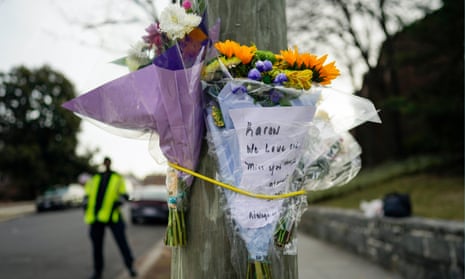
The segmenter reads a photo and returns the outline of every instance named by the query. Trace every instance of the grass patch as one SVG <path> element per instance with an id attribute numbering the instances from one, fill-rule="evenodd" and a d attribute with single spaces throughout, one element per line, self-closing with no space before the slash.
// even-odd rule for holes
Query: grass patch
<path id="1" fill-rule="evenodd" d="M 322 191 L 317 191 L 309 193 L 309 204 L 352 209 L 359 209 L 360 202 L 381 198 L 387 193 L 396 192 L 409 193 L 411 198 L 413 215 L 430 218 L 464 221 L 464 185 L 463 170 L 451 172 L 451 165 L 456 167 L 456 161 L 442 159 L 430 157 L 421 157 L 395 163 L 389 163 L 374 169 L 364 170 L 351 182 L 344 186 L 332 188 Z"/>

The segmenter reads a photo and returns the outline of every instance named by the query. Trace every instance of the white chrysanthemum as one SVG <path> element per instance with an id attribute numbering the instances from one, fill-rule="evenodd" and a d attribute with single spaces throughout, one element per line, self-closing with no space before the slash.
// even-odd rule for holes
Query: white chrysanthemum
<path id="1" fill-rule="evenodd" d="M 130 50 L 127 57 L 126 58 L 126 64 L 130 71 L 134 71 L 138 69 L 140 67 L 148 64 L 151 62 L 150 53 L 148 50 L 148 45 L 144 42 L 141 41 L 136 43 Z"/>
<path id="2" fill-rule="evenodd" d="M 181 39 L 199 25 L 201 21 L 201 17 L 196 15 L 187 13 L 183 8 L 177 5 L 173 4 L 166 7 L 163 11 L 160 16 L 160 27 L 161 31 L 166 33 L 169 38 L 173 40 L 177 39 Z"/>

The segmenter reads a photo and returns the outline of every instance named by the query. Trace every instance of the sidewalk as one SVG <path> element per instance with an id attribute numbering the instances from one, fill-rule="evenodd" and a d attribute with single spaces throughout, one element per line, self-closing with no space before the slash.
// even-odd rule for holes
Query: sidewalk
<path id="1" fill-rule="evenodd" d="M 304 279 L 308 278 L 327 279 L 334 279 L 338 278 L 351 279 L 401 279 L 401 276 L 392 272 L 385 270 L 381 267 L 363 258 L 335 246 L 301 233 L 298 237 L 299 248 L 298 249 L 298 256 L 299 278 Z"/>
<path id="2" fill-rule="evenodd" d="M 35 212 L 35 203 L 32 201 L 28 202 L 4 202 L 0 203 L 0 221 L 5 221 L 14 218 L 18 216 Z"/>
<path id="3" fill-rule="evenodd" d="M 347 279 L 401 279 L 401 276 L 392 272 L 385 270 L 381 267 L 365 259 L 334 246 L 304 234 L 299 234 L 298 239 L 298 256 L 299 278 L 304 279 L 312 278 L 319 279 L 338 279 L 342 278 Z M 170 248 L 166 247 L 160 241 L 142 262 L 138 262 L 139 274 L 138 278 L 143 279 L 170 279 L 170 259 L 171 255 Z M 119 279 L 129 278 L 123 275 Z"/>

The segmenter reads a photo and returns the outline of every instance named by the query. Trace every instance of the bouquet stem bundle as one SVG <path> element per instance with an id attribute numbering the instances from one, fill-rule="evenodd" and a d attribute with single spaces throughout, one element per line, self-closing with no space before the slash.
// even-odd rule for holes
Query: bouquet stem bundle
<path id="1" fill-rule="evenodd" d="M 174 208 L 170 208 L 169 211 L 168 223 L 165 236 L 165 245 L 173 247 L 176 246 L 182 246 L 186 245 L 187 241 L 186 227 L 185 218 L 185 211 L 181 209 Z"/>
<path id="2" fill-rule="evenodd" d="M 283 247 L 291 241 L 293 235 L 295 224 L 296 223 L 291 220 L 286 218 L 281 218 L 283 219 L 280 219 L 277 225 L 274 236 L 274 242 L 276 246 L 281 248 Z"/>
<path id="3" fill-rule="evenodd" d="M 168 168 L 166 182 L 169 196 L 168 201 L 169 211 L 168 222 L 165 235 L 165 245 L 173 247 L 178 246 L 183 246 L 187 244 L 187 231 L 185 213 L 187 199 L 186 194 L 186 184 L 180 175 L 181 173 L 172 168 Z"/>
<path id="4" fill-rule="evenodd" d="M 253 260 L 249 260 L 248 262 L 246 279 L 272 279 L 271 266 L 271 264 L 267 261 Z"/>

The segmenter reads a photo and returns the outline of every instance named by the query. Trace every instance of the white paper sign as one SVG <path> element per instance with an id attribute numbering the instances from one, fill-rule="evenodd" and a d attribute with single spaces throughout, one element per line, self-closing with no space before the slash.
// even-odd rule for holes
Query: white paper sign
<path id="1" fill-rule="evenodd" d="M 272 195 L 281 194 L 287 192 L 291 176 L 297 164 L 308 133 L 308 124 L 312 121 L 315 110 L 314 106 L 296 106 L 290 107 L 249 108 L 229 110 L 237 134 L 242 168 L 242 178 L 239 187 L 251 192 Z M 279 216 L 283 200 L 261 200 L 240 195 L 230 201 L 233 217 L 241 226 L 248 228 L 257 228 L 275 222 Z"/>

